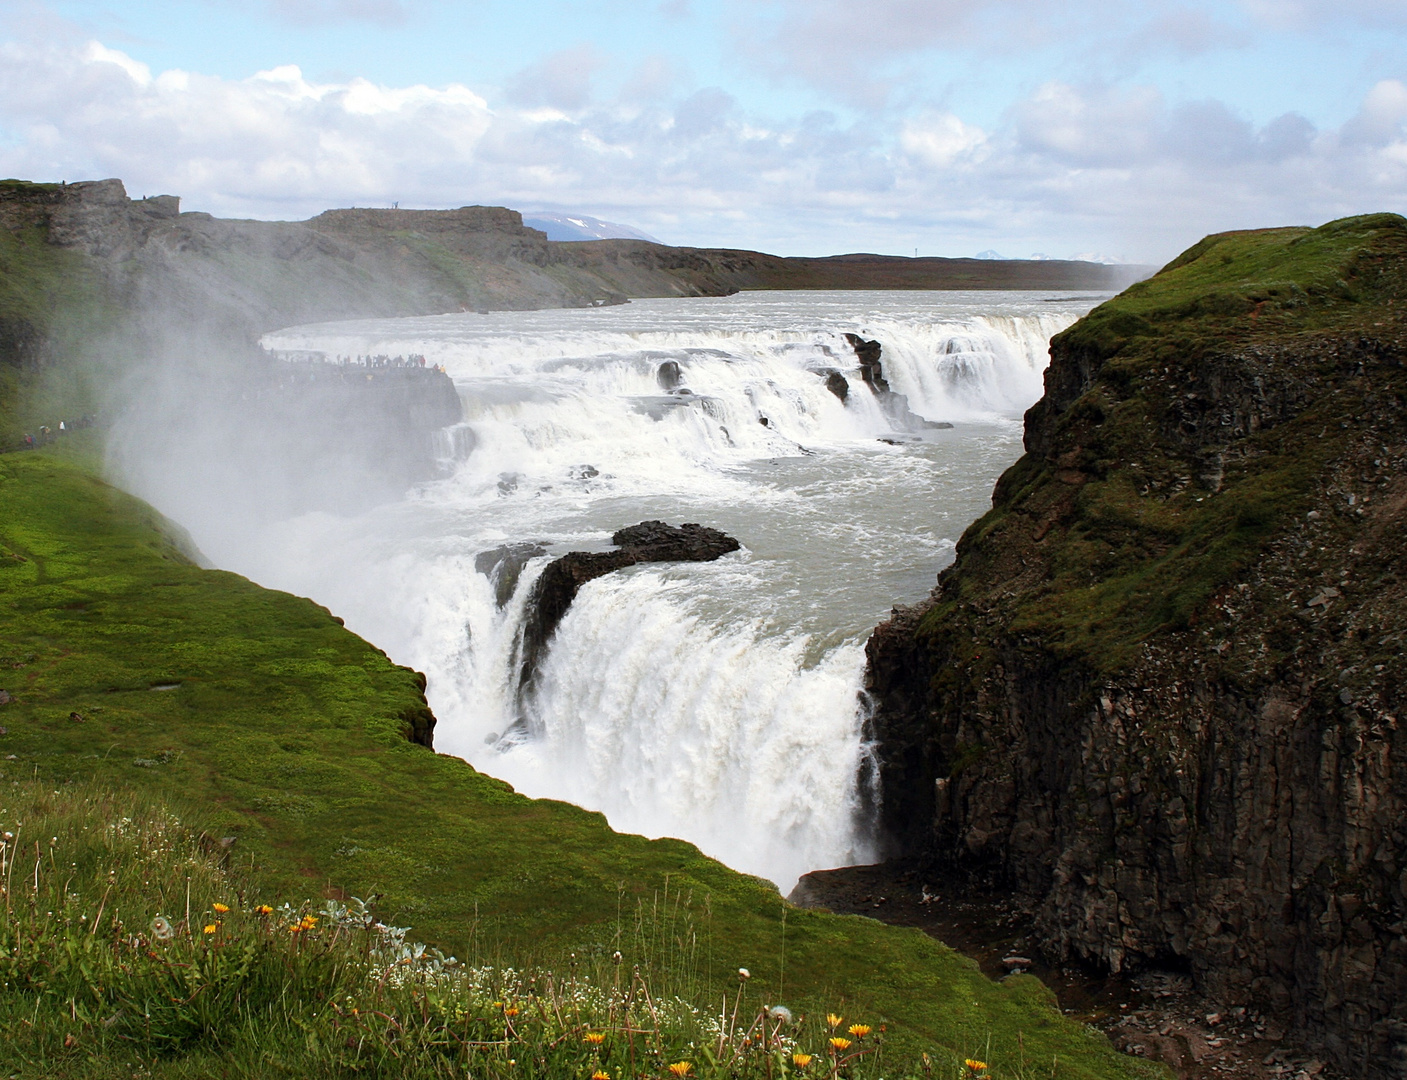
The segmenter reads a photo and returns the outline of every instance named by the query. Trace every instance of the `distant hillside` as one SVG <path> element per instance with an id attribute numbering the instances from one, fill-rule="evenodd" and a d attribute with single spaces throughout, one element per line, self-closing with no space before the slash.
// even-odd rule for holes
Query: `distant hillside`
<path id="1" fill-rule="evenodd" d="M 197 321 L 218 335 L 254 336 L 288 324 L 346 318 L 428 314 L 467 310 L 592 306 L 641 297 L 720 295 L 751 289 L 1079 289 L 1117 290 L 1152 269 L 1054 261 L 904 258 L 854 253 L 827 258 L 785 258 L 749 251 L 669 247 L 641 239 L 605 239 L 553 244 L 543 231 L 526 226 L 516 210 L 476 206 L 451 210 L 333 209 L 304 222 L 225 220 L 201 213 L 181 213 L 176 196 L 131 201 L 119 179 L 61 185 L 0 181 L 0 227 L 13 236 L 28 236 L 46 249 L 85 255 L 84 263 L 111 284 L 128 310 L 159 311 L 165 320 Z M 37 347 L 20 324 L 8 322 L 1 337 L 23 352 Z"/>
<path id="2" fill-rule="evenodd" d="M 750 251 L 670 247 L 634 238 L 555 243 L 511 209 L 475 206 L 449 210 L 339 209 L 299 222 L 234 221 L 181 211 L 179 197 L 130 200 L 121 181 L 112 179 L 71 184 L 0 181 L 0 443 L 10 443 L 37 425 L 87 413 L 112 402 L 112 389 L 121 386 L 129 399 L 150 393 L 138 386 L 132 372 L 166 361 L 161 386 L 169 389 L 173 375 L 204 382 L 211 372 L 244 369 L 260 336 L 273 329 L 308 322 L 475 311 L 601 306 L 646 297 L 718 296 L 758 289 L 993 289 L 1118 290 L 1150 269 L 1055 261 L 903 258 L 858 253 L 825 258 L 786 258 Z"/>

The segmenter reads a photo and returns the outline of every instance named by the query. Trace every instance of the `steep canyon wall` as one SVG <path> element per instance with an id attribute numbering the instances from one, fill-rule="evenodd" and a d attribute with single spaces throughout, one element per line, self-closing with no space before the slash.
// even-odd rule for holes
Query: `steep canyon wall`
<path id="1" fill-rule="evenodd" d="M 1407 619 L 1407 220 L 1381 214 L 1323 226 L 1213 236 L 1053 340 L 1044 398 L 1026 414 L 1026 455 L 998 481 L 991 511 L 968 530 L 930 598 L 879 626 L 868 646 L 887 831 L 894 850 L 923 858 L 933 872 L 977 875 L 1033 896 L 1049 951 L 1126 970 L 1146 963 L 1185 966 L 1212 997 L 1279 1012 L 1356 1077 L 1407 1077 L 1407 742 L 1402 659 Z"/>

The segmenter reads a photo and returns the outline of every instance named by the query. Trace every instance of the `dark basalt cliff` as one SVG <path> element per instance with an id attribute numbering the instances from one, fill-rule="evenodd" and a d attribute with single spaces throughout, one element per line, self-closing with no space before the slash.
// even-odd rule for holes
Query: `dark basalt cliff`
<path id="1" fill-rule="evenodd" d="M 1279 1012 L 1355 1077 L 1407 1077 L 1407 739 L 1402 660 L 1407 615 L 1407 220 L 1378 214 L 1321 227 L 1213 235 L 1053 340 L 1044 398 L 1026 414 L 1026 454 L 997 483 L 991 511 L 968 530 L 930 598 L 878 627 L 868 646 L 886 829 L 897 852 L 920 856 L 935 872 L 972 873 L 1034 896 L 1048 951 L 1126 969 L 1149 963 L 1186 967 L 1213 998 Z"/>

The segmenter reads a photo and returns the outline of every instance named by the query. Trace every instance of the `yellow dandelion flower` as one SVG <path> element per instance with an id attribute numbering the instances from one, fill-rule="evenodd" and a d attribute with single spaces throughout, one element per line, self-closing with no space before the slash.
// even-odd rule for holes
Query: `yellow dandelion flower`
<path id="1" fill-rule="evenodd" d="M 980 1060 L 970 1059 L 965 1059 L 964 1064 L 968 1069 L 975 1073 L 985 1072 L 988 1068 L 988 1065 Z"/>
<path id="2" fill-rule="evenodd" d="M 812 1060 L 811 1054 L 797 1052 L 792 1054 L 792 1059 L 797 1068 L 806 1068 Z"/>
<path id="3" fill-rule="evenodd" d="M 518 1015 L 519 1011 L 517 1007 L 513 1006 L 509 1006 L 504 1009 L 504 1015 L 511 1018 Z"/>
<path id="4" fill-rule="evenodd" d="M 853 1024 L 848 1029 L 849 1034 L 858 1039 L 862 1039 L 871 1032 L 871 1028 L 869 1025 L 861 1024 Z"/>
<path id="5" fill-rule="evenodd" d="M 827 1022 L 831 1028 L 838 1028 L 843 1022 L 843 1017 L 832 1013 L 827 1013 Z"/>
<path id="6" fill-rule="evenodd" d="M 207 935 L 212 935 L 217 932 L 218 924 L 209 924 L 204 927 L 204 933 Z"/>
<path id="7" fill-rule="evenodd" d="M 600 1032 L 586 1032 L 583 1037 L 583 1041 L 587 1044 L 593 1046 L 599 1046 L 605 1041 L 605 1034 Z"/>
<path id="8" fill-rule="evenodd" d="M 226 904 L 216 902 L 212 905 L 213 909 L 216 913 L 223 914 L 227 913 L 231 910 Z"/>
<path id="9" fill-rule="evenodd" d="M 314 928 L 318 920 L 317 917 L 310 915 L 305 915 L 302 919 L 300 924 L 304 930 L 310 930 Z"/>
<path id="10" fill-rule="evenodd" d="M 273 908 L 269 905 L 265 904 L 257 906 L 256 910 L 258 914 L 265 916 L 272 914 Z"/>
<path id="11" fill-rule="evenodd" d="M 610 1075 L 608 1072 L 602 1069 L 596 1069 L 591 1076 L 591 1080 L 611 1080 Z"/>
<path id="12" fill-rule="evenodd" d="M 833 1051 L 838 1052 L 847 1049 L 851 1044 L 851 1040 L 843 1037 L 833 1037 L 828 1041 Z"/>
<path id="13" fill-rule="evenodd" d="M 676 1077 L 684 1077 L 688 1075 L 692 1068 L 692 1064 L 686 1060 L 668 1065 L 668 1069 Z"/>

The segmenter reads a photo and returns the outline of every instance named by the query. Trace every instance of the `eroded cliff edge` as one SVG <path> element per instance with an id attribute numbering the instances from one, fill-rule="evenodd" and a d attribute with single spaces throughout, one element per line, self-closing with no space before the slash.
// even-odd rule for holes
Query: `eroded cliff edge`
<path id="1" fill-rule="evenodd" d="M 867 648 L 883 789 L 883 823 L 897 851 L 920 856 L 938 871 L 979 873 L 1039 899 L 1039 928 L 1054 956 L 1092 959 L 1118 969 L 1151 962 L 1185 965 L 1210 996 L 1281 1013 L 1358 1077 L 1407 1076 L 1407 734 L 1402 729 L 1407 560 L 1407 219 L 1376 214 L 1308 228 L 1213 235 L 1053 340 L 1044 398 L 1026 414 L 1025 454 L 997 483 L 992 510 L 968 530 L 930 598 L 878 627 Z"/>

